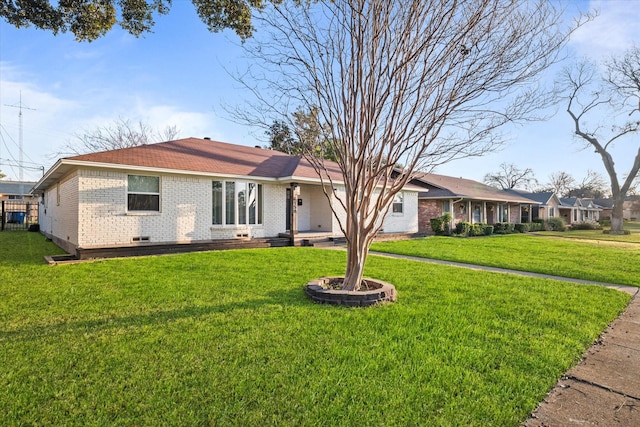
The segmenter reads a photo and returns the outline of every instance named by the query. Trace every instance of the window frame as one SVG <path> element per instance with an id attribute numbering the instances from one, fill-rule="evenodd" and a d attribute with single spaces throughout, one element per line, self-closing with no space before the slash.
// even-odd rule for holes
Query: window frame
<path id="1" fill-rule="evenodd" d="M 393 215 L 400 216 L 404 214 L 404 195 L 402 191 L 400 191 L 394 195 L 394 200 L 393 198 L 391 210 Z"/>
<path id="2" fill-rule="evenodd" d="M 505 203 L 502 203 L 498 204 L 498 222 L 504 223 L 508 223 L 509 221 L 509 204 Z"/>
<path id="3" fill-rule="evenodd" d="M 131 174 L 127 174 L 126 201 L 127 212 L 136 213 L 161 213 L 161 177 L 157 175 Z M 132 190 L 130 188 L 130 177 L 138 177 L 157 178 L 157 192 L 153 191 L 153 192 L 148 191 Z M 157 198 L 157 209 L 139 209 L 131 207 L 131 201 L 130 196 L 150 196 L 153 198 Z"/>
<path id="4" fill-rule="evenodd" d="M 212 211 L 211 224 L 215 227 L 234 227 L 263 226 L 263 184 L 254 181 L 238 180 L 212 180 Z M 214 194 L 216 183 L 220 183 L 221 194 Z M 220 209 L 216 211 L 216 201 L 220 203 Z M 219 218 L 216 217 L 216 213 L 220 214 Z"/>

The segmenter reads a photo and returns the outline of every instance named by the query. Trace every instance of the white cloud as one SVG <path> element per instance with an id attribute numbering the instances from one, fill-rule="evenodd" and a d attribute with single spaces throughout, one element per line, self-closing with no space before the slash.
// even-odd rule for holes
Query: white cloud
<path id="1" fill-rule="evenodd" d="M 629 0 L 592 0 L 589 5 L 589 10 L 596 10 L 600 13 L 593 21 L 589 22 L 575 32 L 571 40 L 571 46 L 575 49 L 579 56 L 585 56 L 597 60 L 607 59 L 612 55 L 620 55 L 634 43 L 640 44 L 640 32 L 639 28 L 640 18 L 640 2 Z"/>
<path id="2" fill-rule="evenodd" d="M 87 92 L 69 92 L 69 98 L 63 98 L 39 87 L 30 81 L 32 77 L 3 62 L 0 66 L 0 92 L 2 96 L 0 100 L 0 116 L 2 120 L 2 139 L 0 143 L 0 158 L 4 159 L 0 165 L 0 169 L 11 179 L 19 179 L 19 169 L 15 164 L 19 158 L 19 130 L 18 109 L 6 105 L 18 105 L 21 94 L 23 106 L 34 110 L 23 109 L 23 140 L 25 165 L 30 167 L 40 165 L 47 169 L 54 163 L 56 155 L 79 133 L 110 125 L 118 118 L 128 119 L 134 122 L 141 121 L 155 129 L 162 130 L 168 126 L 176 126 L 179 132 L 179 137 L 210 137 L 224 140 L 224 132 L 217 127 L 217 119 L 213 112 L 205 113 L 185 110 L 179 106 L 154 102 L 153 96 L 144 97 L 138 94 L 117 92 L 95 87 L 87 88 Z M 40 171 L 24 168 L 24 178 L 28 180 L 37 180 L 41 175 Z M 52 85 L 50 89 L 56 92 L 56 85 Z"/>

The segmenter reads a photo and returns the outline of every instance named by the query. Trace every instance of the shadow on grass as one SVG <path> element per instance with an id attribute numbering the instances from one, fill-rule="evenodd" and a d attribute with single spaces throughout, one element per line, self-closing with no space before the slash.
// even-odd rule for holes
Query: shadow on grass
<path id="1" fill-rule="evenodd" d="M 269 305 L 284 305 L 294 307 L 309 307 L 318 306 L 305 297 L 303 287 L 298 287 L 277 291 L 269 292 L 263 297 L 235 302 L 179 308 L 173 310 L 157 311 L 150 313 L 119 317 L 104 317 L 99 319 L 62 322 L 50 325 L 27 327 L 9 331 L 0 331 L 0 342 L 22 342 L 33 341 L 45 338 L 54 338 L 68 333 L 75 334 L 95 333 L 125 328 L 161 325 L 184 319 L 196 319 L 215 314 L 223 314 L 238 310 L 258 311 Z"/>

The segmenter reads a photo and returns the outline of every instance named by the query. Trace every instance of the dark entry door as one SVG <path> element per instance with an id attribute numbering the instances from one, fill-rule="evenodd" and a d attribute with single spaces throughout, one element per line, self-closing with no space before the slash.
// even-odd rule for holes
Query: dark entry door
<path id="1" fill-rule="evenodd" d="M 291 188 L 287 188 L 286 191 L 286 230 L 289 231 L 291 230 L 291 213 L 292 199 L 292 195 Z"/>

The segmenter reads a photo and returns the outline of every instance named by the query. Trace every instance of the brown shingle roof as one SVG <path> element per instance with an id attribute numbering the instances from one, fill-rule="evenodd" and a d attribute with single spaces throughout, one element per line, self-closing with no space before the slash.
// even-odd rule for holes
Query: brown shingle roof
<path id="1" fill-rule="evenodd" d="M 521 203 L 539 203 L 526 197 L 489 186 L 479 182 L 467 179 L 434 174 L 419 174 L 415 179 L 431 186 L 428 193 L 420 194 L 420 198 L 431 198 L 435 199 L 442 198 L 461 198 L 479 200 Z"/>
<path id="2" fill-rule="evenodd" d="M 167 171 L 180 171 L 225 176 L 243 176 L 267 179 L 308 180 L 319 181 L 318 175 L 308 161 L 299 157 L 272 150 L 238 145 L 197 138 L 187 138 L 178 140 L 81 155 L 60 159 L 36 185 L 35 191 L 40 193 L 74 168 L 82 165 L 114 168 L 150 170 Z M 325 161 L 325 166 L 334 182 L 342 182 L 342 175 L 337 163 Z"/>
<path id="3" fill-rule="evenodd" d="M 300 158 L 276 151 L 265 149 L 243 146 L 196 138 L 189 138 L 179 140 L 95 153 L 81 155 L 67 158 L 67 160 L 120 165 L 137 166 L 161 169 L 179 170 L 209 173 L 279 178 L 293 175 L 300 163 Z"/>

